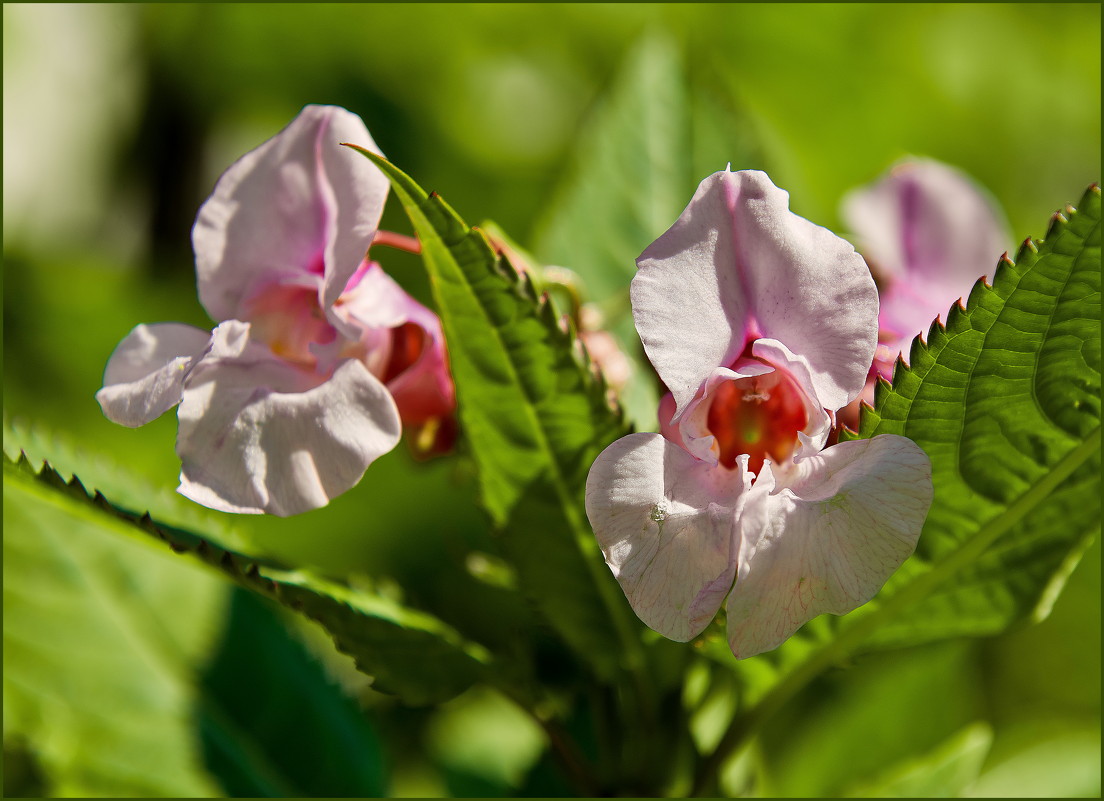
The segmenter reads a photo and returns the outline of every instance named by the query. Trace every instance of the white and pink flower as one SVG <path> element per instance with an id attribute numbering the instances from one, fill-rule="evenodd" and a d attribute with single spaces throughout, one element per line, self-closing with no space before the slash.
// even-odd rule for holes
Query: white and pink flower
<path id="1" fill-rule="evenodd" d="M 201 206 L 192 233 L 200 301 L 218 325 L 211 333 L 178 323 L 139 325 L 119 345 L 109 360 L 97 399 L 109 420 L 132 427 L 143 425 L 179 403 L 176 450 L 182 461 L 179 492 L 200 503 L 227 512 L 290 515 L 320 507 L 358 483 L 370 463 L 396 446 L 404 426 L 420 426 L 451 416 L 456 402 L 438 317 L 408 295 L 366 253 L 375 236 L 389 187 L 387 180 L 373 164 L 340 144 L 349 141 L 377 149 L 359 116 L 335 106 L 307 106 L 283 131 L 233 164 L 220 178 L 211 197 Z"/>
<path id="2" fill-rule="evenodd" d="M 706 178 L 677 222 L 641 255 L 631 291 L 634 318 L 648 357 L 671 393 L 660 404 L 661 434 L 636 433 L 612 443 L 594 462 L 587 481 L 586 510 L 606 559 L 638 617 L 659 633 L 681 642 L 697 636 L 725 604 L 729 646 L 742 659 L 774 648 L 820 613 L 843 614 L 869 601 L 914 549 L 932 497 L 930 463 L 923 451 L 907 438 L 887 435 L 825 447 L 836 413 L 862 392 L 878 338 L 878 292 L 865 264 L 848 243 L 788 210 L 788 194 L 774 186 L 763 172 L 724 172 Z"/>

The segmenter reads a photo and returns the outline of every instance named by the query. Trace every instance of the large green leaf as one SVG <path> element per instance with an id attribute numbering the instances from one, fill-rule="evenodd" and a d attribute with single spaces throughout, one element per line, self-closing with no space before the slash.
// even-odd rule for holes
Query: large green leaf
<path id="1" fill-rule="evenodd" d="M 933 323 L 927 342 L 914 340 L 908 367 L 898 364 L 892 385 L 879 385 L 873 410 L 864 409 L 858 438 L 890 433 L 911 437 L 931 457 L 935 497 L 915 555 L 892 577 L 875 600 L 840 620 L 826 615 L 812 621 L 778 650 L 735 665 L 745 681 L 747 706 L 698 775 L 703 782 L 723 755 L 819 672 L 866 648 L 913 645 L 947 637 L 995 634 L 1020 620 L 1045 616 L 1067 577 L 1100 526 L 1100 191 L 1095 185 L 1086 192 L 1078 208 L 1055 216 L 1044 241 L 1026 241 L 1014 262 L 1002 260 L 991 287 L 979 280 L 964 307 L 952 307 L 945 327 Z M 712 631 L 703 641 L 703 652 L 732 663 Z"/>
<path id="2" fill-rule="evenodd" d="M 1023 617 L 1042 617 L 1098 528 L 1100 515 L 1100 192 L 1095 186 L 1086 192 L 1078 208 L 1055 216 L 1043 242 L 1026 241 L 1015 262 L 1003 261 L 990 287 L 979 281 L 964 307 L 952 306 L 945 328 L 933 324 L 927 343 L 915 340 L 908 369 L 896 369 L 892 388 L 881 386 L 874 410 L 863 415 L 859 437 L 893 433 L 913 438 L 932 459 L 935 497 L 914 557 L 885 587 L 883 598 L 906 592 L 912 601 L 872 635 L 870 644 L 911 644 L 940 637 L 997 633 Z"/>
<path id="3" fill-rule="evenodd" d="M 69 515 L 125 533 L 138 531 L 167 543 L 175 552 L 187 553 L 215 567 L 244 587 L 294 608 L 321 624 L 334 638 L 338 648 L 354 658 L 360 670 L 374 678 L 376 689 L 395 694 L 412 704 L 436 703 L 458 694 L 481 675 L 488 656 L 482 647 L 463 640 L 454 630 L 428 614 L 409 609 L 386 597 L 333 582 L 305 571 L 293 571 L 219 547 L 192 532 L 154 522 L 148 514 L 140 516 L 111 504 L 99 491 L 90 496 L 76 477 L 67 481 L 46 463 L 38 473 L 23 456 L 15 462 L 4 455 L 5 488 L 35 497 L 44 509 L 55 507 Z M 64 527 L 52 536 L 64 538 Z"/>
<path id="4" fill-rule="evenodd" d="M 56 797 L 209 797 L 219 793 L 218 784 L 206 772 L 195 732 L 196 676 L 216 644 L 227 597 L 227 585 L 208 573 L 108 531 L 40 482 L 4 469 L 3 684 L 5 750 L 13 746 L 29 757 L 42 784 L 39 793 Z M 6 782 L 5 794 L 20 793 Z"/>
<path id="5" fill-rule="evenodd" d="M 582 507 L 588 466 L 604 446 L 626 432 L 623 422 L 607 401 L 604 382 L 594 374 L 570 327 L 561 327 L 547 298 L 537 298 L 527 275 L 518 275 L 507 259 L 494 251 L 481 231 L 469 227 L 437 194 L 428 194 L 387 160 L 356 146 L 388 176 L 417 233 L 448 344 L 461 424 L 478 468 L 483 503 L 502 532 L 501 545 L 518 572 L 519 584 L 565 641 L 609 678 L 620 671 L 625 659 L 633 660 L 640 653 L 625 650 L 640 645 L 620 592 L 602 561 Z"/>

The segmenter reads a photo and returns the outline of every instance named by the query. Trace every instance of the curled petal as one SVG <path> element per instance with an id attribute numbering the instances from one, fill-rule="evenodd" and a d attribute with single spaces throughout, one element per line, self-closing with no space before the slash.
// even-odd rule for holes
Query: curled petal
<path id="1" fill-rule="evenodd" d="M 768 474 L 760 477 L 748 496 L 737 525 L 743 546 L 736 583 L 726 605 L 729 645 L 739 659 L 775 648 L 811 618 L 823 613 L 842 615 L 869 601 L 915 548 L 932 496 L 930 461 L 921 449 L 907 438 L 883 434 L 872 439 L 840 443 L 800 462 L 783 487 L 776 487 Z"/>
<path id="2" fill-rule="evenodd" d="M 607 447 L 593 464 L 587 480 L 586 511 L 606 559 L 636 614 L 650 627 L 669 638 L 685 642 L 700 633 L 712 619 L 732 585 L 736 567 L 736 515 L 750 479 L 743 469 L 721 470 L 699 461 L 658 434 L 638 434 L 626 436 Z"/>
<path id="3" fill-rule="evenodd" d="M 788 374 L 802 390 L 801 399 L 805 407 L 808 423 L 804 429 L 797 434 L 799 443 L 793 458 L 798 459 L 820 452 L 827 440 L 831 427 L 831 419 L 815 395 L 812 372 L 805 358 L 795 354 L 781 342 L 768 339 L 760 339 L 752 344 L 752 355 L 778 367 Z"/>
<path id="4" fill-rule="evenodd" d="M 380 332 L 388 330 L 386 341 L 368 350 L 366 358 L 370 368 L 387 386 L 394 399 L 404 423 L 415 426 L 449 414 L 455 409 L 455 391 L 449 368 L 441 322 L 437 315 L 410 296 L 377 263 L 366 261 L 334 308 L 334 314 L 354 323 L 369 337 L 378 340 Z"/>
<path id="5" fill-rule="evenodd" d="M 200 300 L 214 320 L 247 319 L 246 300 L 266 283 L 301 279 L 304 274 L 316 276 L 320 286 L 320 301 L 324 309 L 335 301 L 359 265 L 377 229 L 389 184 L 375 165 L 339 143 L 349 141 L 378 150 L 359 117 L 337 106 L 308 106 L 280 133 L 237 161 L 220 177 L 210 198 L 201 206 L 192 232 Z"/>
<path id="6" fill-rule="evenodd" d="M 178 322 L 149 325 L 138 325 L 120 343 L 110 357 L 105 371 L 103 388 L 97 392 L 96 397 L 106 417 L 116 423 L 136 428 L 153 420 L 180 402 L 185 379 L 198 357 L 206 350 L 211 337 L 210 333 Z"/>
<path id="7" fill-rule="evenodd" d="M 1006 224 L 993 201 L 964 173 L 933 160 L 911 160 L 900 163 L 874 185 L 849 192 L 842 204 L 842 217 L 858 238 L 872 269 L 884 282 L 880 325 L 900 338 L 897 349 L 919 333 L 926 333 L 934 318 L 946 312 L 956 300 L 967 296 L 974 282 L 982 276 L 991 278 L 1001 254 L 1009 248 L 1010 239 Z"/>
<path id="8" fill-rule="evenodd" d="M 789 211 L 787 193 L 773 185 L 762 171 L 719 172 L 705 179 L 679 220 L 641 254 L 631 290 L 634 318 L 648 356 L 676 401 L 680 414 L 715 367 L 729 365 L 739 356 L 748 340 L 761 336 L 776 339 L 807 359 L 816 393 L 826 409 L 839 409 L 862 391 L 877 341 L 878 291 L 862 259 L 845 240 Z"/>
<path id="9" fill-rule="evenodd" d="M 326 505 L 330 499 L 356 485 L 371 462 L 394 447 L 402 433 L 396 408 L 386 388 L 356 359 L 342 361 L 329 379 L 319 383 L 316 375 L 276 359 L 267 349 L 248 341 L 248 326 L 233 320 L 216 329 L 217 345 L 191 372 L 180 407 L 177 451 L 182 461 L 180 493 L 204 505 L 227 512 L 292 515 Z"/>

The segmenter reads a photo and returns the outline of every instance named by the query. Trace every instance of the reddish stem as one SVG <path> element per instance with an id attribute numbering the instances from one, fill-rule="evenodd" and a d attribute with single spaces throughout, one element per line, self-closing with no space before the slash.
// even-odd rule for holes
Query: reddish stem
<path id="1" fill-rule="evenodd" d="M 373 246 L 380 245 L 408 252 L 416 255 L 421 253 L 421 244 L 416 238 L 381 229 L 376 232 L 371 244 Z"/>

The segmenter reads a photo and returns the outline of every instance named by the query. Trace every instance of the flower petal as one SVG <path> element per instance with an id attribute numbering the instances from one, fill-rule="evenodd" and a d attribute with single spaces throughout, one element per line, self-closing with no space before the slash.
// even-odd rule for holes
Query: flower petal
<path id="1" fill-rule="evenodd" d="M 231 320 L 216 330 L 217 341 L 210 354 L 192 369 L 180 407 L 177 451 L 182 461 L 180 493 L 206 506 L 228 512 L 290 515 L 318 508 L 356 484 L 372 461 L 393 448 L 402 433 L 396 408 L 386 388 L 357 360 L 342 361 L 329 379 L 319 384 L 318 376 L 277 359 L 267 349 L 248 340 L 248 325 Z"/>
<path id="2" fill-rule="evenodd" d="M 713 467 L 694 458 L 658 434 L 636 433 L 615 441 L 598 456 L 588 476 L 585 509 L 606 559 L 636 614 L 650 627 L 672 640 L 687 641 L 701 632 L 714 616 L 732 584 L 736 566 L 735 522 L 742 496 L 751 482 L 743 469 L 731 470 Z"/>
<path id="3" fill-rule="evenodd" d="M 715 367 L 729 365 L 739 356 L 748 340 L 760 336 L 776 339 L 808 360 L 815 389 L 825 408 L 839 409 L 862 390 L 877 341 L 878 292 L 862 259 L 845 240 L 789 211 L 787 193 L 773 185 L 765 173 L 755 171 L 719 172 L 705 179 L 677 222 L 641 254 L 631 290 L 634 317 L 646 351 L 681 411 Z"/>
<path id="4" fill-rule="evenodd" d="M 906 343 L 919 333 L 926 333 L 935 317 L 945 315 L 955 300 L 966 297 L 978 277 L 991 278 L 1001 255 L 1011 244 L 1007 226 L 994 202 L 964 173 L 934 160 L 914 159 L 900 163 L 874 185 L 850 192 L 843 200 L 841 212 L 848 227 L 855 233 L 872 268 L 886 283 L 882 298 L 882 327 L 897 334 Z"/>
<path id="5" fill-rule="evenodd" d="M 369 336 L 380 329 L 391 329 L 388 346 L 376 351 L 386 351 L 387 358 L 376 366 L 371 348 L 367 357 L 371 368 L 386 384 L 394 399 L 404 423 L 415 425 L 447 415 L 455 409 L 455 391 L 449 368 L 441 322 L 437 315 L 410 296 L 377 263 L 366 261 L 337 303 L 334 314 L 354 323 Z"/>
<path id="6" fill-rule="evenodd" d="M 740 555 L 739 575 L 727 602 L 728 636 L 733 653 L 742 659 L 777 647 L 807 621 L 822 613 L 842 615 L 869 601 L 914 549 L 933 495 L 929 457 L 909 439 L 893 435 L 882 435 L 872 439 L 840 443 L 800 462 L 785 487 L 775 487 L 766 472 L 755 482 L 737 524 L 745 549 Z"/>
<path id="7" fill-rule="evenodd" d="M 136 428 L 153 420 L 180 402 L 185 378 L 196 359 L 207 347 L 212 334 L 194 327 L 177 323 L 164 323 L 152 325 L 139 324 L 123 339 L 112 354 L 105 369 L 103 388 L 95 395 L 106 417 L 116 423 Z"/>
<path id="8" fill-rule="evenodd" d="M 360 118 L 340 107 L 308 105 L 283 131 L 237 161 L 220 177 L 210 198 L 200 208 L 192 234 L 201 303 L 215 320 L 246 319 L 245 300 L 265 283 L 306 273 L 317 275 L 321 283 L 320 300 L 324 308 L 336 301 L 363 258 L 377 228 L 388 189 L 388 181 L 372 163 L 339 143 L 349 140 L 372 150 L 378 150 Z"/>

